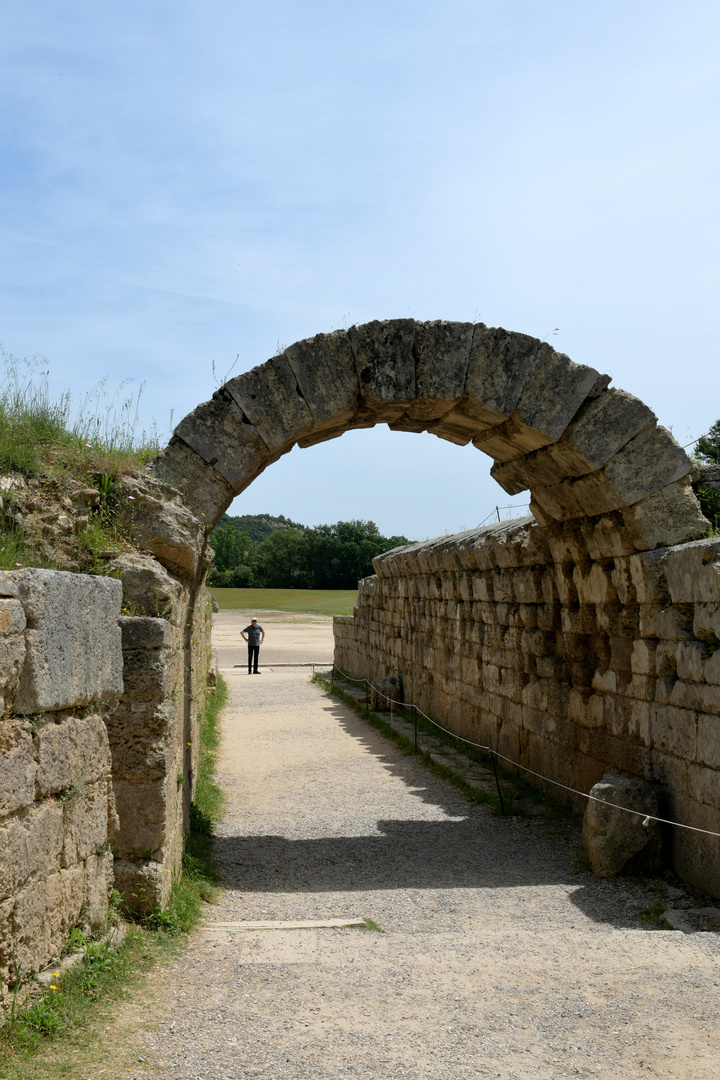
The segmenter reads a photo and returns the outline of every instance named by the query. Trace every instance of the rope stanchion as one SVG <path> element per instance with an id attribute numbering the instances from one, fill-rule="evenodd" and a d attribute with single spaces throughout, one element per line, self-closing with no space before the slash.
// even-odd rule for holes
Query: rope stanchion
<path id="1" fill-rule="evenodd" d="M 497 770 L 495 754 L 490 751 L 490 756 L 500 804 L 502 814 L 505 815 L 505 810 L 499 778 Z"/>
<path id="2" fill-rule="evenodd" d="M 534 777 L 585 799 L 618 809 L 635 816 L 641 817 L 646 821 L 652 821 L 693 832 L 720 838 L 720 832 L 689 825 L 663 818 L 606 801 L 551 778 L 517 762 L 489 746 L 472 741 L 456 734 L 439 724 L 413 703 L 406 703 L 387 698 L 388 702 L 392 701 L 401 708 L 413 708 L 415 753 L 418 748 L 418 732 L 417 717 L 418 713 L 436 728 L 455 740 L 485 752 L 490 756 L 496 780 L 498 780 L 495 761 L 496 757 Z M 350 682 L 363 683 L 367 692 L 366 713 L 369 717 L 369 692 L 368 687 L 373 685 L 366 679 L 355 679 L 344 672 L 333 662 L 333 673 L 335 668 L 343 678 Z M 502 805 L 502 798 L 498 782 L 498 793 Z"/>

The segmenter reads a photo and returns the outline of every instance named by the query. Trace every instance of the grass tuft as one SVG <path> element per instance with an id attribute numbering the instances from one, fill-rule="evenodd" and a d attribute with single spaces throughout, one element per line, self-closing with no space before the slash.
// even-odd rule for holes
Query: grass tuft
<path id="1" fill-rule="evenodd" d="M 0 350 L 4 370 L 0 383 L 0 468 L 4 472 L 17 472 L 27 476 L 38 476 L 53 472 L 87 476 L 102 485 L 102 477 L 113 478 L 148 464 L 156 456 L 159 448 L 159 438 L 156 428 L 149 432 L 137 430 L 143 386 L 136 392 L 128 390 L 128 381 L 121 383 L 114 392 L 109 392 L 107 380 L 103 378 L 73 409 L 70 391 L 54 396 L 49 389 L 49 371 L 38 360 L 20 360 Z"/>
<path id="2" fill-rule="evenodd" d="M 365 930 L 383 934 L 388 932 L 383 928 L 374 920 L 370 918 L 364 918 Z"/>
<path id="3" fill-rule="evenodd" d="M 665 919 L 664 914 L 667 909 L 666 904 L 658 903 L 638 911 L 637 916 L 640 921 L 649 925 L 655 929 L 666 930 L 672 930 L 673 928 L 669 922 Z"/>

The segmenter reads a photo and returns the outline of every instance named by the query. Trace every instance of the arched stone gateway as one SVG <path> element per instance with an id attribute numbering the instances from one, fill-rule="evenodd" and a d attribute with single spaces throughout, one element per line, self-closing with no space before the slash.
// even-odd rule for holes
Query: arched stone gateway
<path id="1" fill-rule="evenodd" d="M 180 422 L 159 463 L 161 475 L 183 492 L 194 511 L 213 527 L 233 500 L 270 464 L 297 445 L 307 447 L 351 430 L 383 423 L 398 431 L 429 432 L 462 446 L 470 442 L 495 460 L 492 475 L 510 495 L 530 489 L 532 514 L 541 526 L 574 521 L 594 558 L 678 543 L 708 529 L 690 486 L 691 462 L 666 429 L 658 426 L 653 412 L 633 395 L 609 387 L 610 377 L 577 363 L 537 339 L 480 324 L 400 319 L 371 323 L 297 342 L 264 364 L 231 380 Z"/>
<path id="2" fill-rule="evenodd" d="M 413 700 L 459 734 L 488 742 L 524 766 L 585 792 L 608 771 L 655 783 L 663 817 L 720 833 L 720 539 L 705 538 L 708 528 L 692 489 L 693 463 L 642 401 L 609 385 L 610 379 L 526 335 L 476 324 L 402 319 L 371 323 L 297 342 L 266 363 L 229 381 L 183 420 L 156 464 L 156 478 L 133 488 L 136 545 L 153 556 L 179 581 L 174 621 L 183 634 L 185 722 L 182 735 L 189 797 L 194 773 L 195 703 L 200 692 L 193 666 L 197 601 L 208 563 L 204 549 L 212 529 L 229 505 L 265 468 L 297 444 L 303 448 L 379 422 L 401 431 L 427 431 L 461 445 L 470 443 L 494 459 L 491 473 L 510 495 L 530 489 L 532 519 L 396 550 L 375 560 L 376 576 L 364 580 L 355 618 L 336 620 L 336 659 L 354 676 L 399 675 Z M 710 835 L 669 830 L 669 855 L 680 873 L 720 896 L 720 840 Z M 168 851 L 175 827 L 165 826 L 160 809 L 158 830 Z M 140 844 L 129 827 L 126 847 L 133 852 Z"/>

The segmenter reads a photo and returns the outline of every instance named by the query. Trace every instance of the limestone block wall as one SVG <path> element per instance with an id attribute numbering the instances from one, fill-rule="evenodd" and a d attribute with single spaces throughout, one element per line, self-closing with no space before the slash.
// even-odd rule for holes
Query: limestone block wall
<path id="1" fill-rule="evenodd" d="M 188 826 L 189 809 L 195 790 L 199 741 L 198 725 L 203 711 L 210 656 L 210 620 L 208 603 L 197 603 L 192 621 L 189 647 L 185 647 L 187 597 L 180 598 L 171 619 L 145 616 L 121 617 L 124 682 L 123 697 L 107 717 L 112 759 L 112 772 L 118 820 L 110 838 L 115 857 L 115 885 L 131 909 L 141 914 L 167 901 L 174 873 L 182 858 L 183 836 Z"/>
<path id="2" fill-rule="evenodd" d="M 26 977 L 60 954 L 71 929 L 79 924 L 95 929 L 105 921 L 114 862 L 108 846 L 108 826 L 114 819 L 110 750 L 102 713 L 122 692 L 122 654 L 118 620 L 122 587 L 116 580 L 27 568 L 10 575 L 0 574 L 0 677 L 4 706 L 0 722 L 0 979 L 9 981 L 16 963 Z"/>
<path id="3" fill-rule="evenodd" d="M 204 526 L 183 506 L 179 493 L 148 478 L 125 477 L 120 487 L 134 507 L 133 540 L 140 551 L 124 552 L 108 563 L 109 578 L 29 568 L 0 576 L 0 976 L 7 980 L 16 961 L 26 976 L 57 957 L 74 925 L 96 926 L 106 917 L 108 890 L 115 884 L 130 906 L 141 912 L 166 902 L 180 862 L 197 775 L 199 719 L 202 715 L 210 660 L 210 610 L 201 590 L 207 564 Z"/>
<path id="4" fill-rule="evenodd" d="M 355 616 L 335 619 L 335 660 L 341 669 L 356 677 L 403 676 L 405 696 L 458 734 L 487 744 L 523 765 L 586 793 L 608 771 L 657 784 L 662 817 L 720 832 L 720 539 L 708 539 L 631 554 L 618 545 L 614 557 L 592 557 L 578 529 L 543 528 L 525 519 L 393 550 L 374 561 L 376 575 L 362 581 Z M 720 897 L 720 838 L 669 828 L 664 830 L 667 855 L 680 875 Z M 584 810 L 585 801 L 549 784 L 548 791 Z M 612 550 L 610 530 L 604 544 Z"/>

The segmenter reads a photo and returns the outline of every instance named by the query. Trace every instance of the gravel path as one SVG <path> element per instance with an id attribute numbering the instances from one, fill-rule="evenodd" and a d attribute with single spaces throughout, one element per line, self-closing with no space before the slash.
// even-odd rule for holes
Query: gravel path
<path id="1" fill-rule="evenodd" d="M 470 806 L 457 790 L 438 779 L 310 681 L 307 669 L 275 669 L 250 679 L 240 671 L 228 673 L 232 695 L 226 714 L 221 780 L 228 795 L 228 812 L 215 848 L 227 887 L 185 955 L 151 977 L 152 1031 L 143 1034 L 137 1075 L 162 1080 L 211 1080 L 331 1078 L 554 1080 L 558 1077 L 720 1077 L 718 934 L 645 930 L 635 913 L 654 901 L 651 891 L 623 882 L 598 882 L 571 869 L 578 838 L 546 823 L 493 817 L 484 806 Z M 358 929 L 240 930 L 211 927 L 218 922 L 356 917 L 372 918 L 386 933 Z"/>

